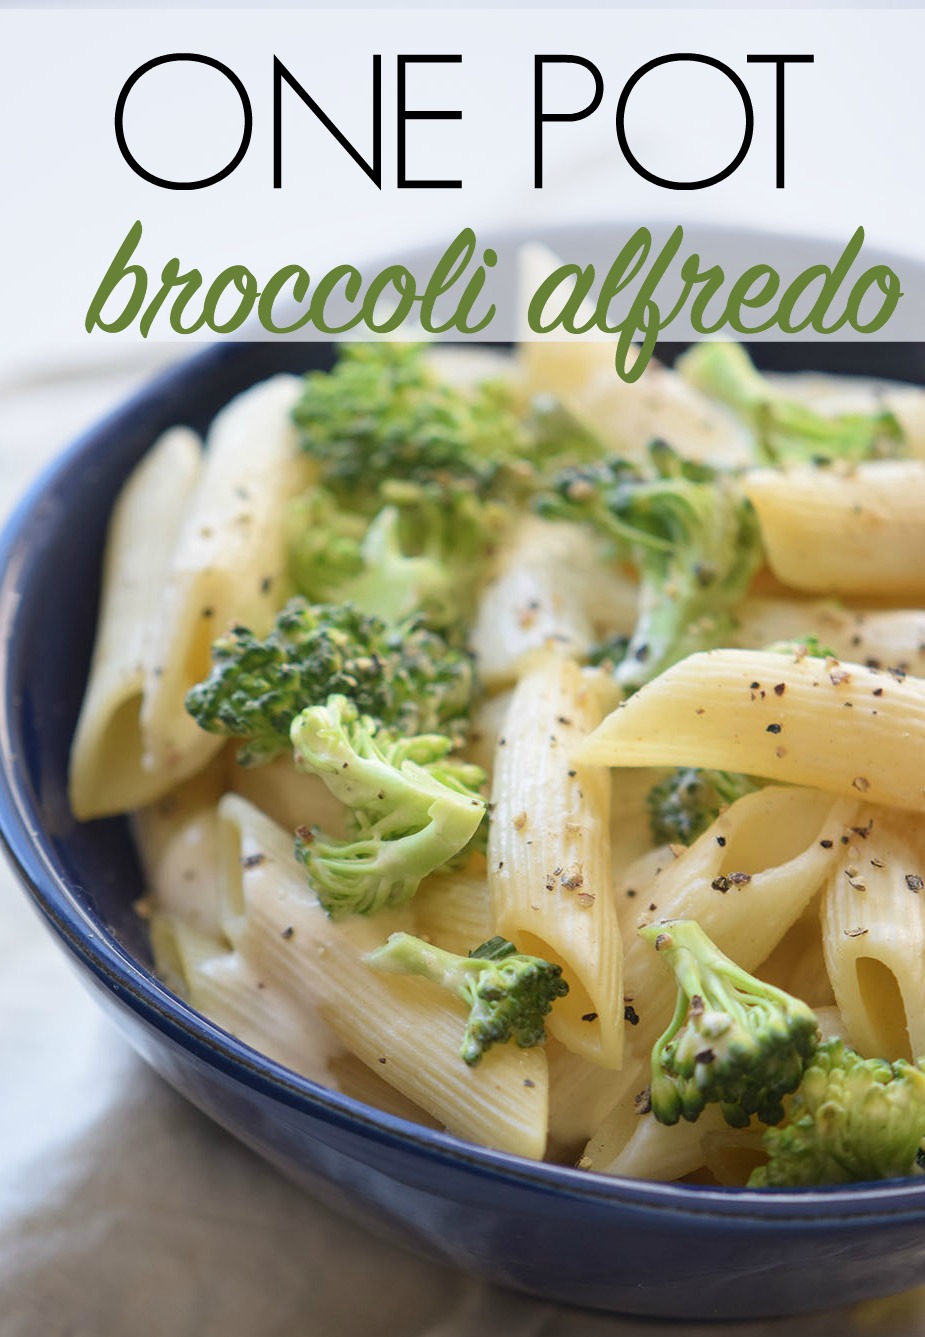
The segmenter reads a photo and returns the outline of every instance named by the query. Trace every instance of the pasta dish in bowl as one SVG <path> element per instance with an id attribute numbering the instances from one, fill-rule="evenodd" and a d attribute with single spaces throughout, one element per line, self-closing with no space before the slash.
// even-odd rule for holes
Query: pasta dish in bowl
<path id="1" fill-rule="evenodd" d="M 235 349 L 196 371 L 111 464 L 103 494 L 83 496 L 106 547 L 92 666 L 63 699 L 76 721 L 65 810 L 65 751 L 34 707 L 18 713 L 33 795 L 6 774 L 4 831 L 25 876 L 151 1060 L 196 1101 L 315 1191 L 495 1280 L 580 1303 L 652 1313 L 782 1312 L 843 1296 L 846 1279 L 801 1301 L 807 1267 L 837 1239 L 858 1296 L 914 1279 L 907 1246 L 925 1211 L 918 1171 L 925 1122 L 921 982 L 925 872 L 917 750 L 924 698 L 917 489 L 925 484 L 925 414 L 916 388 L 760 375 L 741 348 L 704 344 L 628 386 L 616 379 L 607 346 L 534 344 L 503 355 L 377 344 L 343 349 L 327 370 L 267 375 L 318 350 Z M 25 648 L 51 557 L 39 551 L 3 614 Z M 32 702 L 57 671 L 22 652 L 12 654 L 5 691 Z M 568 1221 L 575 1251 L 552 1280 L 541 1230 Z M 31 851 L 9 834 L 32 802 L 45 832 Z M 774 1286 L 753 1297 L 762 1241 L 774 1250 Z M 654 1240 L 682 1265 L 676 1284 L 660 1286 Z M 705 1259 L 721 1238 L 724 1258 L 703 1290 Z M 87 646 L 94 609 L 73 610 Z M 126 833 L 126 812 L 144 876 L 139 883 Z M 78 483 L 59 473 L 60 511 Z"/>

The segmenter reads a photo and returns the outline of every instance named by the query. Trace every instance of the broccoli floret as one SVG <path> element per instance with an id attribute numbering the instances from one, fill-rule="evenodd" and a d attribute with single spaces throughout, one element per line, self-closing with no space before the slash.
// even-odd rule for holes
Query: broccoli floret
<path id="1" fill-rule="evenodd" d="M 467 620 L 496 542 L 507 519 L 504 508 L 470 493 L 434 492 L 417 484 L 393 480 L 380 488 L 385 505 L 371 520 L 339 504 L 326 489 L 316 488 L 294 502 L 288 518 L 289 568 L 298 591 L 311 601 L 346 602 L 393 623 L 419 612 L 428 626 L 440 630 L 457 629 Z"/>
<path id="2" fill-rule="evenodd" d="M 326 532 L 322 529 L 300 534 L 292 548 L 290 564 L 297 589 L 309 599 L 323 598 L 352 604 L 363 612 L 375 615 L 390 623 L 398 623 L 416 612 L 424 613 L 429 624 L 437 628 L 456 622 L 456 611 L 452 606 L 453 584 L 446 566 L 431 556 L 410 556 L 403 551 L 400 534 L 400 513 L 395 506 L 387 506 L 377 514 L 367 528 L 359 516 L 346 514 L 360 524 L 361 536 L 350 551 L 347 538 L 341 538 L 337 529 L 331 531 L 332 549 L 324 552 Z"/>
<path id="3" fill-rule="evenodd" d="M 681 1117 L 693 1123 L 708 1103 L 719 1103 L 727 1123 L 737 1128 L 747 1125 L 752 1114 L 770 1125 L 783 1119 L 782 1096 L 796 1088 L 817 1044 L 817 1019 L 808 1005 L 757 979 L 724 956 L 695 922 L 681 920 L 642 927 L 640 936 L 655 946 L 680 987 L 673 1020 L 652 1051 L 651 1107 L 656 1120 L 671 1126 Z"/>
<path id="4" fill-rule="evenodd" d="M 764 1141 L 770 1160 L 752 1173 L 748 1187 L 798 1187 L 883 1179 L 923 1173 L 920 1153 L 925 1135 L 925 1074 L 922 1063 L 865 1059 L 836 1039 L 820 1044 L 797 1092 L 787 1101 L 787 1123 L 765 1131 Z"/>
<path id="5" fill-rule="evenodd" d="M 378 489 L 390 479 L 400 479 L 440 487 L 464 488 L 484 494 L 492 484 L 500 461 L 525 449 L 525 434 L 506 392 L 498 386 L 482 386 L 469 393 L 437 381 L 428 370 L 420 345 L 377 343 L 344 346 L 331 373 L 312 372 L 306 377 L 304 390 L 292 414 L 300 431 L 302 448 L 320 461 L 322 482 L 355 509 L 367 498 L 373 510 L 378 509 Z"/>
<path id="6" fill-rule="evenodd" d="M 713 823 L 723 810 L 745 795 L 761 787 L 761 782 L 741 774 L 709 769 L 680 768 L 673 771 L 650 789 L 646 800 L 651 832 L 656 844 L 691 844 Z"/>
<path id="7" fill-rule="evenodd" d="M 662 442 L 649 447 L 651 475 L 645 476 L 627 460 L 613 460 L 592 466 L 567 470 L 559 476 L 553 492 L 540 495 L 536 506 L 545 516 L 589 523 L 614 544 L 617 556 L 628 559 L 639 569 L 640 581 L 638 620 L 624 658 L 616 670 L 616 677 L 626 691 L 635 690 L 687 655 L 724 644 L 735 625 L 734 613 L 761 561 L 760 535 L 753 510 L 729 474 L 684 459 Z"/>
<path id="8" fill-rule="evenodd" d="M 758 451 L 763 461 L 775 465 L 791 462 L 827 462 L 833 459 L 862 460 L 896 456 L 902 452 L 903 434 L 895 415 L 885 411 L 868 414 L 844 413 L 830 418 L 780 394 L 757 370 L 743 347 L 732 343 L 705 342 L 692 347 L 677 363 L 677 370 L 691 385 L 728 406 L 754 430 Z"/>
<path id="9" fill-rule="evenodd" d="M 362 545 L 368 526 L 368 519 L 342 506 L 328 490 L 319 486 L 312 488 L 292 501 L 287 511 L 285 535 L 290 574 L 298 593 L 312 603 L 338 603 L 347 601 L 340 593 L 346 584 L 364 571 Z M 378 610 L 363 608 L 364 613 Z"/>
<path id="10" fill-rule="evenodd" d="M 459 1054 L 468 1065 L 475 1066 L 492 1045 L 512 1040 L 523 1049 L 544 1043 L 546 1018 L 556 998 L 567 995 L 569 987 L 561 975 L 561 967 L 540 958 L 519 953 L 512 943 L 498 936 L 484 943 L 464 958 L 405 933 L 392 934 L 386 944 L 365 958 L 374 968 L 391 973 L 421 975 L 459 997 L 471 1009 Z"/>
<path id="11" fill-rule="evenodd" d="M 321 482 L 351 509 L 373 514 L 387 497 L 387 487 L 398 480 L 421 487 L 432 497 L 467 492 L 481 498 L 510 499 L 523 497 L 554 466 L 601 457 L 601 441 L 556 399 L 541 394 L 524 406 L 510 386 L 490 381 L 465 389 L 439 382 L 428 367 L 423 346 L 369 343 L 344 346 L 331 373 L 311 372 L 292 415 L 300 431 L 302 449 L 320 461 Z"/>
<path id="12" fill-rule="evenodd" d="M 475 683 L 471 656 L 413 620 L 394 627 L 349 605 L 314 605 L 293 598 L 277 616 L 273 630 L 262 640 L 238 625 L 217 640 L 212 647 L 213 667 L 207 679 L 188 692 L 185 707 L 202 728 L 243 740 L 237 759 L 244 765 L 259 765 L 289 748 L 291 723 L 302 710 L 339 693 L 349 696 L 360 712 L 405 735 L 440 731 L 456 747 L 465 740 Z"/>
<path id="13" fill-rule="evenodd" d="M 352 913 L 370 914 L 411 899 L 423 878 L 441 868 L 469 844 L 483 820 L 487 804 L 478 792 L 486 777 L 479 767 L 451 759 L 452 740 L 439 734 L 399 737 L 359 713 L 353 702 L 333 694 L 324 705 L 307 708 L 292 721 L 291 738 L 297 768 L 320 776 L 333 794 L 351 810 L 356 830 L 350 839 L 333 839 L 317 829 L 301 828 L 297 834 L 296 855 L 306 867 L 310 884 L 333 919 Z"/>

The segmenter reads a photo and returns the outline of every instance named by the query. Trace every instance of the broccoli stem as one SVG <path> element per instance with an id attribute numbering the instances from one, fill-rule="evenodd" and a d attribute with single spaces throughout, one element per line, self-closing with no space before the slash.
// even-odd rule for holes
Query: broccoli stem
<path id="1" fill-rule="evenodd" d="M 365 958 L 373 968 L 390 973 L 422 976 L 459 999 L 470 1009 L 459 1056 L 470 1066 L 476 1065 L 492 1045 L 512 1040 L 523 1049 L 544 1043 L 545 1019 L 555 999 L 568 993 L 568 985 L 561 977 L 561 968 L 543 959 L 519 953 L 512 943 L 498 936 L 482 944 L 465 958 L 405 933 L 392 934 L 387 943 Z"/>

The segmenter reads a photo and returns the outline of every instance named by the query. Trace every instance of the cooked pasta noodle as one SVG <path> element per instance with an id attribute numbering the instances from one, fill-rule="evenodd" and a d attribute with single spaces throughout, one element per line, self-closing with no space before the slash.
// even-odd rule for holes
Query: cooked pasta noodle
<path id="1" fill-rule="evenodd" d="M 925 822 L 915 815 L 867 807 L 858 816 L 849 845 L 843 847 L 829 877 L 822 908 L 823 938 L 826 962 L 839 1009 L 858 1049 L 868 1056 L 925 1057 L 925 929 Z"/>
<path id="2" fill-rule="evenodd" d="M 847 473 L 834 469 L 757 470 L 747 475 L 744 487 L 757 513 L 769 564 L 776 577 L 794 589 L 815 593 L 861 596 L 875 595 L 907 597 L 925 595 L 925 532 L 920 522 L 925 499 L 925 461 L 899 460 L 860 464 Z"/>
<path id="3" fill-rule="evenodd" d="M 623 1021 L 620 932 L 611 890 L 610 823 L 610 779 L 606 772 L 592 767 L 573 766 L 569 758 L 574 744 L 600 719 L 607 682 L 583 675 L 577 663 L 561 655 L 549 652 L 522 678 L 514 692 L 495 761 L 488 855 L 488 871 L 493 917 L 498 932 L 534 954 L 563 965 L 571 990 L 550 1019 L 550 1031 L 570 1049 L 603 1066 L 618 1067 L 622 1055 Z"/>
<path id="4" fill-rule="evenodd" d="M 204 469 L 186 515 L 168 573 L 158 593 L 159 617 L 155 634 L 156 653 L 146 665 L 141 716 L 143 770 L 172 784 L 199 769 L 221 747 L 221 739 L 198 728 L 183 707 L 187 691 L 208 673 L 211 640 L 236 620 L 259 634 L 265 633 L 286 591 L 282 514 L 287 503 L 311 477 L 311 469 L 298 452 L 294 431 L 286 418 L 301 384 L 292 376 L 278 376 L 239 397 L 216 418 L 208 434 Z M 255 461 L 254 440 L 261 442 L 259 459 Z"/>
<path id="5" fill-rule="evenodd" d="M 924 811 L 925 797 L 917 751 L 908 741 L 922 736 L 925 719 L 925 680 L 873 670 L 861 665 L 788 655 L 729 650 L 695 654 L 675 665 L 620 706 L 572 754 L 576 762 L 629 766 L 705 766 L 749 773 L 792 784 L 809 785 L 849 797 Z"/>
<path id="6" fill-rule="evenodd" d="M 145 680 L 160 649 L 157 630 L 164 586 L 184 514 L 199 475 L 201 448 L 197 435 L 179 427 L 164 434 L 135 469 L 120 493 L 111 519 L 104 564 L 102 598 L 90 676 L 72 748 L 70 771 L 70 802 L 75 815 L 83 821 L 151 803 L 173 785 L 174 777 L 151 773 L 143 765 L 144 746 L 139 719 Z"/>

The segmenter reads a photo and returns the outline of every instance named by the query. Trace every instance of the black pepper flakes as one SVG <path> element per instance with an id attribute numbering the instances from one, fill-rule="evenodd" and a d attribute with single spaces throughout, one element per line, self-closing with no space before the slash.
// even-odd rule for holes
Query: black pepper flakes
<path id="1" fill-rule="evenodd" d="M 786 689 L 786 684 L 782 682 L 775 685 L 773 689 L 775 694 L 779 697 L 785 693 Z"/>
<path id="2" fill-rule="evenodd" d="M 782 733 L 782 726 L 778 723 L 771 723 L 766 728 L 766 732 L 776 735 Z"/>
<path id="3" fill-rule="evenodd" d="M 925 885 L 921 876 L 917 874 L 905 874 L 905 880 L 906 884 L 910 891 L 917 893 L 921 891 Z"/>
<path id="4" fill-rule="evenodd" d="M 624 1008 L 624 1020 L 633 1027 L 639 1024 L 639 1017 L 633 1006 L 631 1004 L 627 1004 Z"/>
<path id="5" fill-rule="evenodd" d="M 281 937 L 286 940 L 290 940 L 294 934 L 294 930 L 293 926 L 288 926 L 282 930 Z"/>
<path id="6" fill-rule="evenodd" d="M 725 847 L 727 842 L 725 836 L 720 835 L 715 838 L 717 843 L 721 848 Z"/>
<path id="7" fill-rule="evenodd" d="M 592 1023 L 598 1019 L 598 1013 L 594 1011 L 581 1015 L 581 1020 L 584 1022 Z"/>

